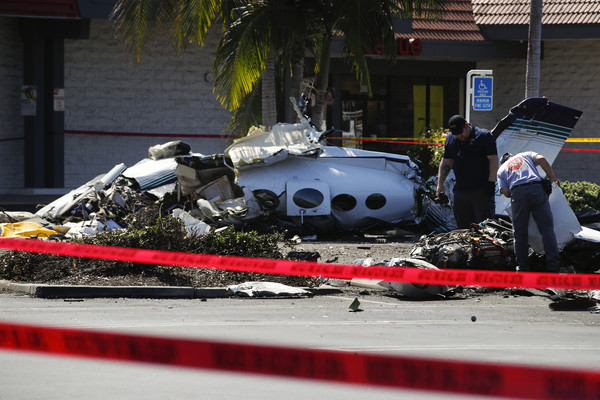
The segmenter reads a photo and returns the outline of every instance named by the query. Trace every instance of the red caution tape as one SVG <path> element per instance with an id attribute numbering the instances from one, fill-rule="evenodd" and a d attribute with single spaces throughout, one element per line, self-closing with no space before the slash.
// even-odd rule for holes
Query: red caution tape
<path id="1" fill-rule="evenodd" d="M 317 276 L 341 279 L 349 279 L 356 278 L 424 284 L 499 287 L 554 288 L 583 290 L 600 288 L 600 274 L 568 274 L 497 271 L 471 270 L 454 269 L 436 270 L 405 267 L 388 267 L 376 266 L 364 267 L 356 265 L 336 264 L 310 262 L 199 254 L 84 244 L 68 243 L 16 238 L 1 238 L 0 248 L 41 253 L 152 264 L 204 268 L 212 268 L 236 271 L 255 272 L 282 275 Z"/>
<path id="2" fill-rule="evenodd" d="M 328 140 L 356 141 L 368 142 L 385 143 L 399 143 L 404 144 L 427 145 L 444 145 L 444 143 L 430 142 L 425 142 L 420 139 L 413 139 L 403 140 L 395 138 L 388 138 L 385 140 L 381 139 L 363 138 L 355 138 L 333 137 L 329 137 Z M 425 140 L 436 140 L 433 138 L 428 138 Z M 444 140 L 443 138 L 439 140 Z"/>
<path id="3" fill-rule="evenodd" d="M 356 137 L 358 138 L 336 137 L 329 137 L 328 140 L 334 140 L 362 142 L 389 143 L 411 144 L 416 145 L 432 145 L 443 146 L 445 143 L 431 142 L 423 141 L 423 138 L 416 138 L 412 139 L 408 138 L 404 138 L 405 140 L 400 139 L 396 138 L 376 139 L 370 138 L 364 138 Z M 570 148 L 561 148 L 560 151 L 589 152 L 600 152 L 600 149 L 592 149 Z M 600 141 L 596 138 L 589 138 L 587 139 L 572 139 L 574 140 L 567 139 L 567 141 L 576 142 L 593 142 Z M 445 140 L 442 138 L 425 138 L 425 140 Z"/>
<path id="4" fill-rule="evenodd" d="M 575 149 L 567 148 L 562 148 L 561 151 L 565 151 L 582 152 L 600 152 L 600 149 L 581 149 L 573 148 Z"/>
<path id="5" fill-rule="evenodd" d="M 181 339 L 13 324 L 0 322 L 0 348 L 96 358 L 169 365 L 181 367 L 239 372 L 387 387 L 529 399 L 598 399 L 600 395 L 600 372 L 583 370 L 511 365 L 496 365 L 480 362 L 469 362 L 345 352 L 223 342 L 204 340 Z"/>

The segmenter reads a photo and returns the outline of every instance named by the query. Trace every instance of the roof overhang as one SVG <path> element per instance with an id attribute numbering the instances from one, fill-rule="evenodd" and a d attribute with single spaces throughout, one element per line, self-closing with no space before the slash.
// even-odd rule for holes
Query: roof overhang
<path id="1" fill-rule="evenodd" d="M 77 0 L 79 7 L 80 12 L 83 18 L 88 18 L 107 19 L 118 0 Z"/>
<path id="2" fill-rule="evenodd" d="M 47 38 L 89 39 L 90 23 L 90 19 L 82 19 L 70 20 L 46 18 L 24 18 L 20 20 L 20 25 L 21 31 L 24 37 L 38 33 Z"/>
<path id="3" fill-rule="evenodd" d="M 541 30 L 542 36 L 542 40 L 559 39 L 595 39 L 600 38 L 600 24 L 580 24 L 576 25 L 570 24 L 565 24 L 561 25 L 543 25 Z M 528 40 L 528 25 L 479 25 L 480 29 L 484 36 L 489 40 Z"/>
<path id="4" fill-rule="evenodd" d="M 459 59 L 468 60 L 478 60 L 484 58 L 521 58 L 525 59 L 527 55 L 527 46 L 519 42 L 499 40 L 500 41 L 487 41 L 483 42 L 479 41 L 472 42 L 452 41 L 433 41 L 423 40 L 421 53 L 420 57 L 427 58 Z"/>
<path id="5" fill-rule="evenodd" d="M 90 18 L 107 19 L 118 0 L 16 0 L 14 1 L 0 1 L 0 16 L 8 16 L 26 18 L 65 19 L 75 19 Z"/>
<path id="6" fill-rule="evenodd" d="M 0 16 L 10 16 L 17 17 L 38 18 L 69 19 L 80 19 L 81 17 L 76 0 L 21 0 L 19 1 L 4 1 L 0 2 Z"/>

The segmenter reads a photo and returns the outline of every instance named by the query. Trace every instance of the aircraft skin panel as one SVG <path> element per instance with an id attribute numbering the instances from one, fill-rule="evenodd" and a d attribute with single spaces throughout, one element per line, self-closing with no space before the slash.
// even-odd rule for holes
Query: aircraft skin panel
<path id="1" fill-rule="evenodd" d="M 546 136 L 536 136 L 536 134 L 523 132 L 524 131 L 508 131 L 503 136 L 502 140 L 497 140 L 502 148 L 505 142 L 510 139 L 520 140 L 524 140 L 530 142 L 533 138 L 537 142 L 550 146 L 554 147 L 558 146 L 560 148 L 564 144 L 565 139 L 559 139 Z"/>
<path id="2" fill-rule="evenodd" d="M 549 136 L 564 140 L 571 134 L 572 128 L 546 123 L 541 121 L 517 119 L 513 123 L 515 130 L 520 131 L 531 131 L 536 134 Z"/>
<path id="3" fill-rule="evenodd" d="M 323 152 L 317 157 L 321 160 L 326 159 L 335 160 L 336 163 L 340 163 L 374 169 L 387 170 L 391 172 L 400 173 L 410 178 L 418 176 L 418 167 L 408 156 L 389 153 L 371 151 L 359 149 L 351 149 L 328 146 L 323 146 Z"/>
<path id="4" fill-rule="evenodd" d="M 341 228 L 346 229 L 359 228 L 361 223 L 366 220 L 375 219 L 392 223 L 406 219 L 414 220 L 415 195 L 417 183 L 396 171 L 390 171 L 383 169 L 376 170 L 353 165 L 340 165 L 339 159 L 293 157 L 285 160 L 275 165 L 243 170 L 238 177 L 238 184 L 254 190 L 263 189 L 270 190 L 280 197 L 279 212 L 285 213 L 284 205 L 287 201 L 285 192 L 287 180 L 298 179 L 304 181 L 314 180 L 318 182 L 325 182 L 329 185 L 330 196 L 329 201 L 340 195 L 351 195 L 356 201 L 356 206 L 347 211 L 337 210 L 332 207 L 332 213 Z M 373 195 L 382 195 L 386 203 L 378 209 L 372 209 L 367 206 L 367 199 Z"/>
<path id="5" fill-rule="evenodd" d="M 266 131 L 262 128 L 256 127 L 251 128 L 250 132 L 245 137 L 238 139 L 231 145 L 225 149 L 224 154 L 232 160 L 234 167 L 239 169 L 244 168 L 259 167 L 266 164 L 272 164 L 280 162 L 285 159 L 290 155 L 311 155 L 318 154 L 321 150 L 322 146 L 319 142 L 319 136 L 313 127 L 306 123 L 299 123 L 297 124 L 276 124 L 271 131 Z"/>
<path id="6" fill-rule="evenodd" d="M 579 231 L 576 235 L 575 233 L 575 238 L 597 243 L 600 243 L 600 231 L 599 231 L 585 227 L 582 227 L 581 231 Z"/>
<path id="7" fill-rule="evenodd" d="M 415 165 L 408 156 L 389 153 L 358 149 L 329 146 L 324 146 L 323 151 L 320 157 L 327 157 L 332 158 L 336 157 L 343 158 L 382 158 L 413 165 Z"/>
<path id="8" fill-rule="evenodd" d="M 524 151 L 531 150 L 544 155 L 548 160 L 552 164 L 573 129 L 549 124 L 541 124 L 536 121 L 525 121 L 517 119 L 498 137 L 497 141 L 498 153 L 500 157 L 507 152 L 514 154 Z"/>

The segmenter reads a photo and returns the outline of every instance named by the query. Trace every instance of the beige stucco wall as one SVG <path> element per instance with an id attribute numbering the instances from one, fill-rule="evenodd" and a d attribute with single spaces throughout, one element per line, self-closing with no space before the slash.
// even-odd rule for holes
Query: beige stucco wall
<path id="1" fill-rule="evenodd" d="M 148 147 L 173 140 L 181 140 L 191 145 L 193 152 L 209 154 L 223 152 L 227 141 L 222 138 L 206 138 L 176 137 L 177 134 L 190 135 L 219 135 L 231 115 L 217 102 L 213 91 L 212 64 L 220 30 L 213 28 L 204 48 L 193 48 L 178 57 L 167 41 L 149 47 L 142 57 L 141 63 L 135 63 L 132 55 L 125 50 L 123 42 L 115 38 L 111 22 L 106 20 L 92 20 L 89 40 L 65 40 L 65 130 L 71 130 L 151 134 L 173 134 L 173 136 L 114 136 L 65 134 L 65 187 L 76 187 L 102 173 L 106 173 L 116 164 L 125 163 L 128 167 L 148 156 Z"/>

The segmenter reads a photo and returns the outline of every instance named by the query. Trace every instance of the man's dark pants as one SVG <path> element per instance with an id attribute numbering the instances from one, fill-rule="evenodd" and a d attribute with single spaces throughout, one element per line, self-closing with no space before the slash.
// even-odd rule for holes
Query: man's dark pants
<path id="1" fill-rule="evenodd" d="M 479 223 L 489 218 L 493 218 L 495 215 L 495 205 L 494 196 L 487 195 L 485 187 L 481 189 L 466 191 L 453 191 L 453 209 L 458 229 L 465 229 L 469 228 L 472 223 Z"/>
<path id="2" fill-rule="evenodd" d="M 511 205 L 515 244 L 515 253 L 517 262 L 521 271 L 529 271 L 528 256 L 529 249 L 528 240 L 528 230 L 530 215 L 532 216 L 542 237 L 542 241 L 546 258 L 546 268 L 548 272 L 559 272 L 559 256 L 554 229 L 553 217 L 549 202 L 548 197 L 541 184 L 535 183 L 533 184 L 513 187 L 511 190 Z"/>

